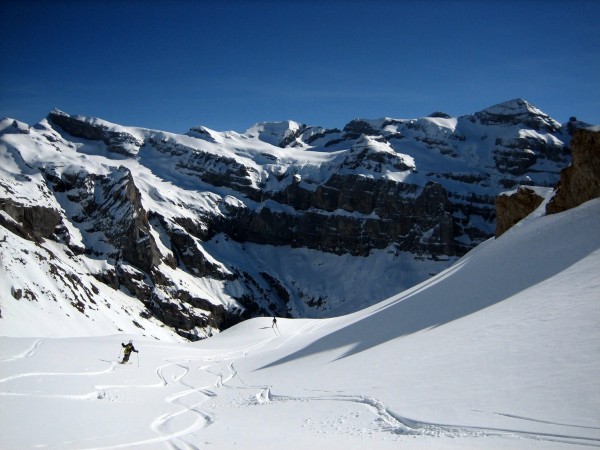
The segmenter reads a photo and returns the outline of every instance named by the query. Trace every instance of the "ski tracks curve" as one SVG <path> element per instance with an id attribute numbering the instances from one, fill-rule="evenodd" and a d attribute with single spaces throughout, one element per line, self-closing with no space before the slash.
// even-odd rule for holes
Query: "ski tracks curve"
<path id="1" fill-rule="evenodd" d="M 183 437 L 191 435 L 197 431 L 210 426 L 215 420 L 214 416 L 200 408 L 203 403 L 216 395 L 206 387 L 199 388 L 187 383 L 184 379 L 190 373 L 190 368 L 182 363 L 185 361 L 172 361 L 157 368 L 156 372 L 162 383 L 163 387 L 169 387 L 173 382 L 185 389 L 178 390 L 164 397 L 164 401 L 179 408 L 177 410 L 162 414 L 153 420 L 150 426 L 155 432 L 162 434 L 161 440 L 167 441 L 171 448 L 179 450 L 194 450 L 199 449 Z"/>
<path id="2" fill-rule="evenodd" d="M 528 431 L 524 429 L 517 429 L 445 424 L 414 420 L 397 413 L 388 408 L 383 402 L 370 396 L 333 393 L 320 396 L 293 396 L 277 395 L 272 392 L 273 386 L 263 385 L 250 386 L 243 381 L 235 368 L 235 359 L 227 366 L 229 374 L 210 372 L 218 377 L 215 386 L 221 388 L 254 389 L 261 389 L 252 398 L 251 403 L 262 405 L 278 402 L 328 401 L 351 402 L 359 404 L 369 409 L 375 416 L 379 431 L 396 435 L 416 435 L 434 437 L 448 437 L 452 438 L 467 437 L 495 437 L 531 439 L 541 441 L 595 447 L 600 447 L 600 439 L 581 435 L 577 433 L 546 432 Z M 273 348 L 279 349 L 301 334 L 311 333 L 322 327 L 328 320 L 306 323 Z M 545 423 L 544 421 L 507 414 L 501 414 L 506 416 L 529 421 Z M 243 387 L 233 386 L 228 386 L 229 382 L 236 377 Z M 266 345 L 271 338 L 256 345 L 257 348 Z M 594 428 L 592 427 L 581 427 L 574 425 L 568 425 L 573 428 Z M 247 352 L 242 353 L 246 356 Z"/>
<path id="3" fill-rule="evenodd" d="M 448 437 L 452 438 L 469 437 L 506 437 L 521 438 L 542 441 L 594 447 L 600 447 L 600 439 L 565 433 L 536 432 L 513 429 L 443 424 L 414 420 L 396 413 L 390 409 L 381 401 L 372 397 L 361 395 L 351 395 L 337 394 L 305 397 L 297 396 L 274 395 L 269 386 L 255 396 L 255 404 L 266 404 L 280 402 L 303 402 L 320 401 L 351 402 L 363 405 L 368 408 L 375 414 L 378 427 L 380 431 L 397 435 L 416 435 L 434 437 Z M 528 418 L 525 420 L 544 422 Z"/>
<path id="4" fill-rule="evenodd" d="M 204 403 L 218 395 L 210 388 L 233 388 L 226 384 L 238 376 L 234 363 L 239 357 L 245 357 L 251 352 L 263 347 L 276 337 L 269 337 L 255 344 L 210 355 L 202 356 L 187 356 L 165 359 L 166 363 L 156 368 L 155 372 L 160 381 L 158 385 L 153 386 L 165 388 L 172 386 L 179 386 L 183 388 L 165 396 L 163 401 L 180 409 L 161 414 L 150 423 L 150 428 L 163 436 L 128 444 L 121 447 L 147 445 L 152 443 L 165 442 L 174 450 L 195 450 L 199 448 L 190 442 L 193 434 L 213 424 L 216 420 L 215 416 L 200 407 Z M 197 387 L 185 381 L 191 370 L 189 363 L 195 360 L 208 363 L 208 365 L 201 365 L 193 369 L 207 372 L 217 377 L 212 385 Z M 225 361 L 230 361 L 226 366 L 227 373 L 211 370 L 215 365 L 221 367 Z"/>
<path id="5" fill-rule="evenodd" d="M 33 357 L 37 352 L 40 346 L 43 342 L 41 339 L 36 339 L 33 343 L 28 349 L 21 353 L 12 357 L 6 358 L 1 360 L 1 362 L 8 362 L 17 360 L 27 358 Z"/>

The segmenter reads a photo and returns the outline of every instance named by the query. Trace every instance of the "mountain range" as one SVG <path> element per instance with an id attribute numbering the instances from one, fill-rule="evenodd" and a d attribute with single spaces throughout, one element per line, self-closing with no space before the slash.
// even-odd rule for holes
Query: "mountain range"
<path id="1" fill-rule="evenodd" d="M 38 124 L 28 125 L 11 118 L 0 121 L 0 207 L 2 278 L 5 288 L 0 306 L 3 321 L 15 336 L 103 335 L 117 332 L 140 333 L 156 337 L 173 336 L 193 340 L 210 336 L 240 321 L 254 316 L 333 317 L 371 306 L 446 269 L 463 255 L 496 234 L 496 200 L 500 194 L 532 185 L 540 198 L 550 197 L 562 170 L 571 164 L 571 141 L 576 130 L 590 126 L 573 117 L 562 125 L 523 99 L 514 99 L 459 118 L 438 111 L 420 119 L 357 119 L 336 130 L 294 122 L 258 123 L 242 133 L 214 131 L 199 125 L 182 134 L 119 125 L 100 119 L 52 111 Z"/>

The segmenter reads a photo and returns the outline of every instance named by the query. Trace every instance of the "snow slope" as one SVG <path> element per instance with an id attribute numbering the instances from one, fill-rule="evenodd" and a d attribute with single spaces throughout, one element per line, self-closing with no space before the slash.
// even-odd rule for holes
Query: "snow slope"
<path id="1" fill-rule="evenodd" d="M 332 319 L 279 319 L 278 331 L 271 328 L 271 318 L 254 318 L 209 339 L 191 344 L 132 336 L 138 351 L 127 366 L 116 364 L 121 344 L 131 337 L 123 335 L 60 339 L 42 337 L 0 338 L 0 446 L 4 449 L 112 449 L 287 448 L 550 449 L 600 447 L 600 297 L 600 198 L 564 213 L 551 216 L 534 215 L 495 240 L 486 241 L 438 276 L 362 311 Z"/>

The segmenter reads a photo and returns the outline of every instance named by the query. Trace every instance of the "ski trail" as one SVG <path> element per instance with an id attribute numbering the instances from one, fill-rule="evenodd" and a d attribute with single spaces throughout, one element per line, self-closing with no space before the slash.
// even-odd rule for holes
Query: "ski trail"
<path id="1" fill-rule="evenodd" d="M 184 441 L 183 438 L 211 425 L 215 420 L 212 415 L 200 409 L 200 405 L 216 395 L 207 388 L 198 388 L 186 383 L 184 379 L 190 372 L 190 368 L 176 361 L 171 361 L 156 368 L 155 373 L 160 380 L 158 384 L 144 386 L 105 386 L 109 387 L 150 387 L 165 388 L 181 386 L 185 388 L 169 394 L 163 398 L 167 404 L 177 406 L 177 410 L 162 414 L 154 419 L 149 425 L 152 430 L 161 435 L 151 438 L 98 447 L 90 447 L 83 450 L 102 450 L 138 447 L 145 447 L 153 444 L 164 443 L 172 449 L 181 450 L 200 450 L 194 444 Z"/>
<path id="2" fill-rule="evenodd" d="M 43 399 L 52 399 L 75 400 L 88 400 L 97 399 L 99 394 L 97 391 L 95 391 L 85 394 L 75 394 L 71 395 L 67 394 L 37 394 L 39 393 L 31 394 L 27 393 L 5 392 L 0 392 L 0 396 L 9 397 L 29 397 Z"/>
<path id="3" fill-rule="evenodd" d="M 231 349 L 224 352 L 220 352 L 201 358 L 206 361 L 210 361 L 216 358 L 220 362 L 231 359 L 233 359 L 240 355 L 247 356 L 251 352 L 259 349 L 266 346 L 270 342 L 278 338 L 276 336 L 272 336 L 263 340 L 251 345 L 247 346 L 240 347 L 236 349 Z"/>
<path id="4" fill-rule="evenodd" d="M 160 379 L 161 381 L 160 386 L 164 387 L 168 385 L 168 382 L 164 374 L 164 369 L 174 364 L 175 363 L 168 363 L 158 367 L 155 372 Z"/>
<path id="5" fill-rule="evenodd" d="M 535 432 L 523 430 L 473 426 L 461 426 L 420 421 L 414 420 L 398 414 L 389 409 L 383 402 L 371 397 L 360 395 L 330 395 L 311 397 L 297 397 L 272 394 L 270 387 L 255 395 L 256 404 L 263 405 L 277 402 L 322 401 L 352 402 L 366 406 L 375 414 L 381 431 L 399 435 L 415 435 L 437 437 L 516 437 L 541 441 L 577 445 L 582 445 L 594 447 L 600 447 L 600 439 L 564 433 Z M 546 422 L 533 419 L 524 419 L 544 423 Z M 516 419 L 516 416 L 507 415 Z"/>
<path id="6" fill-rule="evenodd" d="M 275 347 L 275 349 L 279 349 L 300 335 L 308 334 L 320 328 L 330 321 L 330 319 L 323 319 L 316 321 L 312 321 L 301 327 L 284 340 L 284 341 Z"/>
<path id="7" fill-rule="evenodd" d="M 263 347 L 277 337 L 272 336 L 254 344 L 204 356 L 195 356 L 166 359 L 168 362 L 156 368 L 155 372 L 160 381 L 158 386 L 165 388 L 178 384 L 186 389 L 174 392 L 164 397 L 166 403 L 180 407 L 178 410 L 165 413 L 154 419 L 150 425 L 151 429 L 162 436 L 152 439 L 134 442 L 121 446 L 110 448 L 123 448 L 129 446 L 140 446 L 158 442 L 165 442 L 173 449 L 193 450 L 198 449 L 183 438 L 211 425 L 215 422 L 214 416 L 199 407 L 208 400 L 218 395 L 207 387 L 196 387 L 185 382 L 185 377 L 190 373 L 190 367 L 182 363 L 197 360 L 204 362 L 212 362 L 212 364 L 202 365 L 196 369 L 205 371 L 217 377 L 212 387 L 221 388 L 236 388 L 226 384 L 238 376 L 234 363 L 239 356 L 246 356 L 251 352 Z M 224 375 L 222 368 L 225 361 L 231 361 L 226 365 L 227 373 Z M 211 370 L 216 364 L 222 369 L 217 373 Z M 212 361 L 218 357 L 219 361 Z"/>
<path id="8" fill-rule="evenodd" d="M 182 356 L 177 358 L 178 361 L 189 360 L 199 360 L 207 362 L 216 361 L 220 362 L 224 360 L 231 359 L 240 355 L 247 356 L 250 352 L 261 348 L 265 346 L 270 342 L 277 338 L 277 336 L 271 336 L 269 337 L 250 345 L 245 345 L 237 347 L 224 349 L 222 351 L 198 349 L 194 355 L 186 356 Z"/>
<path id="9" fill-rule="evenodd" d="M 224 377 L 222 369 L 219 373 L 209 370 L 211 368 L 204 369 L 209 373 L 218 377 L 214 383 L 214 387 L 229 389 L 264 389 L 270 387 L 265 385 L 254 386 L 246 384 L 240 377 L 237 370 L 234 365 L 236 361 L 231 361 L 227 366 L 228 374 Z M 229 385 L 228 383 L 232 381 L 236 377 L 243 386 L 242 387 Z"/>
<path id="10" fill-rule="evenodd" d="M 473 410 L 474 412 L 478 412 L 491 414 L 506 417 L 527 421 L 546 424 L 555 425 L 566 427 L 580 428 L 587 429 L 596 430 L 600 430 L 600 427 L 585 426 L 579 425 L 569 424 L 550 421 L 515 415 L 511 414 L 496 412 L 492 412 L 477 410 Z"/>
<path id="11" fill-rule="evenodd" d="M 157 368 L 156 372 L 165 387 L 169 386 L 171 380 L 186 388 L 168 395 L 163 399 L 166 403 L 180 407 L 181 409 L 161 415 L 154 420 L 149 426 L 156 432 L 162 434 L 171 448 L 193 450 L 198 448 L 180 438 L 211 425 L 214 421 L 213 416 L 199 408 L 200 404 L 217 395 L 205 388 L 197 388 L 186 383 L 184 379 L 190 371 L 189 367 L 177 362 L 171 362 Z M 167 376 L 164 371 L 175 369 L 175 372 Z M 188 427 L 181 428 L 182 424 Z"/>
<path id="12" fill-rule="evenodd" d="M 104 389 L 112 387 L 122 387 L 120 386 L 109 386 L 95 385 L 92 392 L 81 394 L 47 394 L 36 392 L 32 393 L 24 392 L 8 392 L 0 391 L 0 396 L 9 397 L 26 397 L 52 399 L 77 400 L 87 400 L 101 398 L 105 395 Z M 110 373 L 114 370 L 116 363 L 112 362 L 109 368 L 101 371 L 93 372 L 33 372 L 18 374 L 0 379 L 0 383 L 6 383 L 15 380 L 31 377 L 76 377 L 83 376 L 88 377 Z"/>
<path id="13" fill-rule="evenodd" d="M 26 350 L 22 353 L 8 358 L 2 359 L 1 362 L 8 362 L 17 360 L 27 358 L 33 357 L 37 352 L 39 348 L 43 341 L 41 339 L 37 339 L 31 346 L 31 347 Z"/>
<path id="14" fill-rule="evenodd" d="M 0 379 L 0 384 L 11 380 L 22 378 L 38 376 L 38 377 L 43 376 L 92 376 L 105 374 L 114 371 L 116 363 L 113 362 L 109 368 L 100 371 L 90 372 L 32 372 L 13 375 L 2 379 Z"/>

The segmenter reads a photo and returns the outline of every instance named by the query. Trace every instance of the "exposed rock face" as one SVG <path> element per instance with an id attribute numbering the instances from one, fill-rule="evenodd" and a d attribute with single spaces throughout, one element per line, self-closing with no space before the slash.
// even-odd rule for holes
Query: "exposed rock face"
<path id="1" fill-rule="evenodd" d="M 432 182 L 421 188 L 415 185 L 395 183 L 391 181 L 354 175 L 343 176 L 333 175 L 327 182 L 313 191 L 304 188 L 300 185 L 290 185 L 286 191 L 275 198 L 293 207 L 293 210 L 282 209 L 275 211 L 266 207 L 246 217 L 238 216 L 232 222 L 243 225 L 235 234 L 239 240 L 275 245 L 290 245 L 312 248 L 337 254 L 348 253 L 365 257 L 372 248 L 384 248 L 394 242 L 402 249 L 420 254 L 445 255 L 461 254 L 465 249 L 454 240 L 453 204 L 448 200 L 447 192 L 440 184 Z M 426 230 L 432 230 L 427 239 L 416 239 Z"/>
<path id="2" fill-rule="evenodd" d="M 554 194 L 546 206 L 546 213 L 551 214 L 561 212 L 575 207 L 589 200 L 600 197 L 600 132 L 583 129 L 574 129 L 575 120 L 570 120 L 569 129 L 574 135 L 571 143 L 572 155 L 572 162 L 570 166 L 562 170 L 559 181 Z M 501 195 L 496 199 L 496 237 L 498 237 L 518 222 L 529 215 L 541 204 L 544 199 L 535 189 L 521 186 L 514 193 Z"/>
<path id="3" fill-rule="evenodd" d="M 535 190 L 527 187 L 519 187 L 516 192 L 509 195 L 501 195 L 497 197 L 495 205 L 496 207 L 496 230 L 495 237 L 497 238 L 521 220 L 533 212 L 542 202 L 544 198 L 538 194 Z"/>
<path id="4" fill-rule="evenodd" d="M 33 240 L 37 240 L 45 238 L 53 238 L 57 239 L 57 234 L 61 230 L 62 220 L 62 216 L 55 210 L 50 208 L 39 206 L 26 206 L 17 204 L 10 199 L 0 199 L 0 210 L 5 211 L 15 221 L 10 221 L 0 218 L 4 226 L 10 229 L 15 233 L 27 239 Z"/>
<path id="5" fill-rule="evenodd" d="M 247 135 L 279 147 L 294 147 L 322 141 L 323 147 L 351 146 L 349 150 L 332 162 L 324 181 L 304 183 L 304 175 L 284 171 L 274 172 L 265 178 L 254 165 L 241 162 L 238 158 L 191 146 L 166 135 L 150 136 L 143 142 L 117 127 L 117 131 L 99 121 L 52 112 L 49 119 L 71 134 L 88 139 L 103 140 L 110 150 L 122 153 L 121 142 L 141 148 L 154 150 L 173 159 L 178 170 L 211 186 L 229 188 L 255 201 L 265 202 L 258 209 L 243 204 L 227 207 L 224 215 L 202 217 L 207 229 L 192 234 L 200 240 L 224 232 L 237 240 L 264 244 L 314 248 L 328 252 L 367 255 L 372 248 L 384 248 L 392 243 L 419 254 L 438 254 L 460 255 L 470 248 L 460 237 L 467 236 L 469 240 L 483 240 L 490 232 L 475 226 L 464 218 L 478 216 L 493 224 L 495 194 L 448 192 L 441 183 L 431 181 L 424 183 L 399 182 L 385 177 L 386 172 L 417 172 L 413 158 L 397 151 L 408 136 L 427 148 L 452 158 L 461 157 L 458 147 L 471 126 L 529 126 L 536 132 L 495 139 L 490 154 L 501 188 L 510 188 L 518 184 L 540 184 L 527 176 L 538 165 L 550 161 L 563 166 L 569 161 L 568 149 L 557 139 L 538 139 L 536 133 L 558 132 L 561 125 L 521 99 L 498 105 L 464 118 L 446 128 L 437 123 L 453 123 L 451 118 L 445 117 L 407 121 L 388 119 L 377 121 L 358 119 L 351 122 L 341 131 L 309 127 L 292 122 L 262 123 L 248 130 Z M 485 186 L 493 182 L 489 174 L 483 174 L 479 173 L 440 172 L 432 177 Z M 219 140 L 215 133 L 198 126 L 188 134 L 213 144 Z M 265 152 L 261 154 L 271 168 L 283 164 L 280 158 Z M 269 188 L 270 180 L 277 180 L 278 188 Z M 427 235 L 426 239 L 416 238 L 423 233 Z M 294 176 L 302 180 L 289 182 Z M 483 134 L 482 142 L 490 138 Z M 174 242 L 181 242 L 176 234 Z"/>
<path id="6" fill-rule="evenodd" d="M 76 202 L 80 207 L 79 213 L 70 218 L 86 232 L 102 236 L 96 243 L 87 243 L 86 254 L 97 255 L 107 252 L 99 245 L 110 244 L 108 255 L 115 260 L 115 269 L 93 274 L 97 279 L 117 289 L 124 288 L 145 304 L 150 312 L 166 324 L 174 328 L 183 336 L 191 338 L 195 335 L 189 331 L 198 327 L 219 327 L 231 319 L 223 306 L 214 304 L 176 288 L 160 270 L 161 262 L 175 268 L 178 262 L 197 276 L 219 276 L 220 272 L 206 260 L 192 236 L 175 227 L 162 230 L 169 236 L 173 254 L 162 254 L 153 235 L 147 212 L 143 206 L 141 196 L 130 171 L 122 166 L 112 173 L 100 176 L 81 172 L 75 175 L 63 174 L 59 177 L 48 172 L 46 176 L 55 191 L 67 193 L 64 203 L 65 209 L 71 209 L 70 202 Z M 205 313 L 201 314 L 192 310 L 201 306 Z M 155 220 L 164 222 L 158 215 Z M 48 219 L 47 228 L 52 224 Z M 25 211 L 38 211 L 31 208 Z M 181 301 L 174 303 L 173 298 Z"/>
<path id="7" fill-rule="evenodd" d="M 600 197 L 600 132 L 580 129 L 575 132 L 571 143 L 573 155 L 572 164 L 562 171 L 555 195 L 548 204 L 546 210 L 548 214 L 556 213 L 570 209 L 596 197 Z"/>
<path id="8" fill-rule="evenodd" d="M 149 273 L 162 260 L 154 239 L 151 234 L 146 211 L 142 206 L 140 195 L 130 172 L 124 167 L 120 167 L 109 175 L 98 175 L 82 172 L 75 174 L 63 174 L 59 176 L 49 171 L 45 172 L 46 178 L 55 191 L 67 193 L 62 203 L 68 208 L 70 203 L 75 202 L 79 205 L 79 211 L 70 218 L 88 233 L 102 233 L 112 248 L 108 255 L 118 260 L 125 260 L 144 271 Z M 91 253 L 105 253 L 103 249 L 88 246 L 86 252 Z"/>
<path id="9" fill-rule="evenodd" d="M 178 159 L 177 168 L 182 172 L 195 177 L 210 185 L 220 187 L 227 187 L 242 193 L 255 200 L 260 200 L 261 196 L 260 189 L 252 183 L 252 177 L 256 170 L 241 163 L 234 158 L 203 151 L 202 149 L 192 148 L 171 139 L 163 138 L 159 139 L 151 138 L 146 141 L 149 146 L 161 153 Z"/>
<path id="10" fill-rule="evenodd" d="M 108 147 L 110 151 L 126 155 L 135 154 L 144 143 L 131 134 L 124 131 L 112 129 L 105 124 L 86 119 L 81 117 L 71 116 L 55 109 L 48 115 L 48 119 L 71 135 L 80 137 L 91 140 L 99 140 L 104 142 Z"/>

